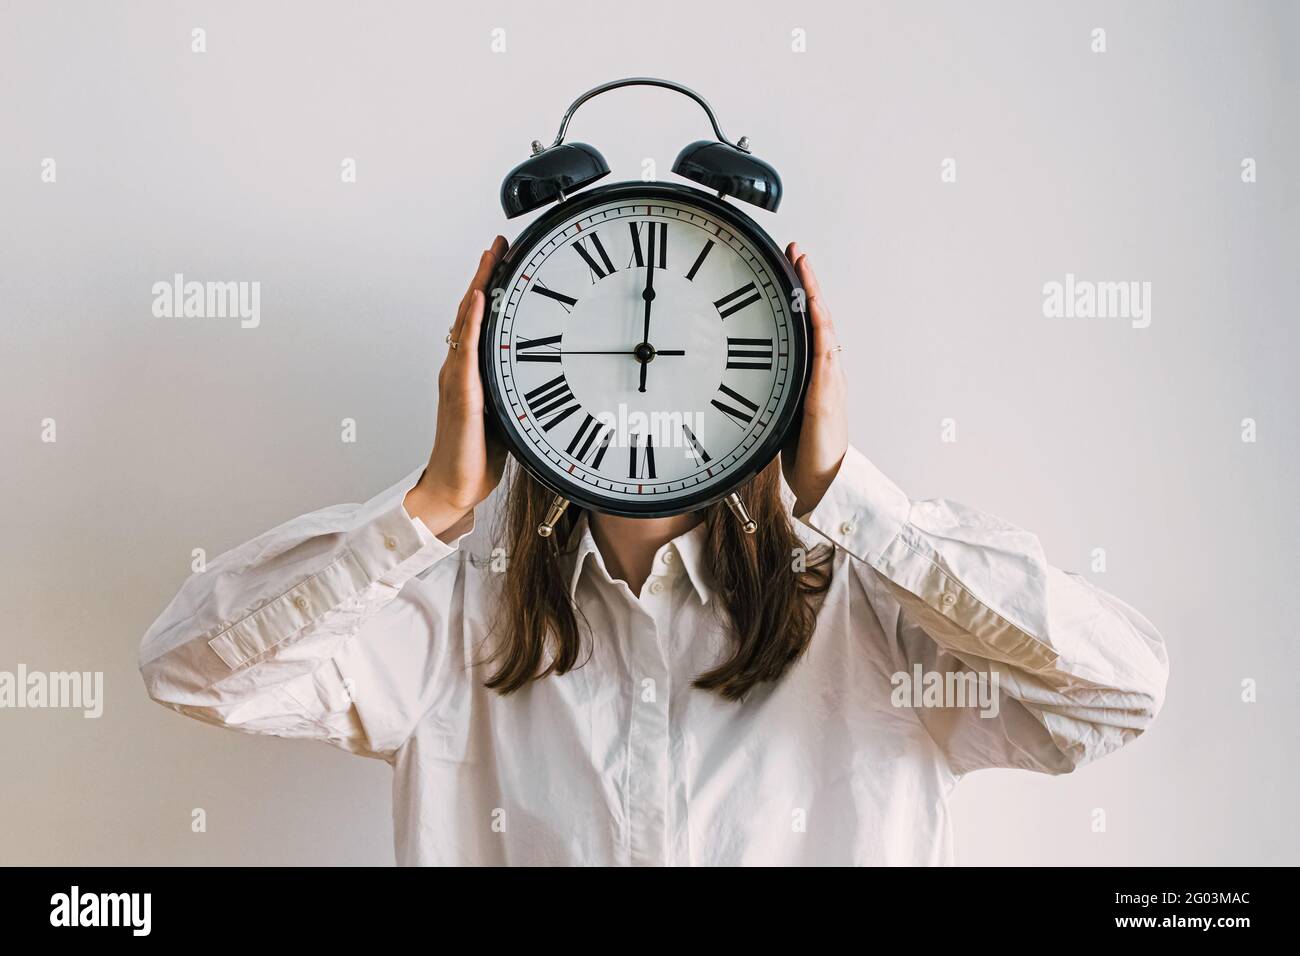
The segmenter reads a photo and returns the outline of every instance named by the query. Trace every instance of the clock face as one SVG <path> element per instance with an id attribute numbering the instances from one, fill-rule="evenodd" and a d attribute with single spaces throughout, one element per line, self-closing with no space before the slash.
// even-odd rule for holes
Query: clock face
<path id="1" fill-rule="evenodd" d="M 690 188 L 631 184 L 596 190 L 558 207 L 528 230 L 505 259 L 492 285 L 492 308 L 482 337 L 484 382 L 515 454 L 546 486 L 581 505 L 619 514 L 643 515 L 681 513 L 727 494 L 771 460 L 796 413 L 806 376 L 806 320 L 794 297 L 797 281 L 779 251 L 754 223 L 730 207 Z"/>

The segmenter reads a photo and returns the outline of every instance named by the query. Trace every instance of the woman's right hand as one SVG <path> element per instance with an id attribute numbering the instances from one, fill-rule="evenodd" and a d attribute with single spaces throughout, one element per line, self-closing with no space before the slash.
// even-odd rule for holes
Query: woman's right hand
<path id="1" fill-rule="evenodd" d="M 487 283 L 508 246 L 505 238 L 498 236 L 481 258 L 471 284 L 461 302 L 450 336 L 457 347 L 450 346 L 438 378 L 439 394 L 435 443 L 426 469 L 417 485 L 408 492 L 404 502 L 407 513 L 420 519 L 435 536 L 454 529 L 500 483 L 506 458 L 506 448 L 487 433 L 485 418 L 485 396 L 478 365 L 478 342 L 485 309 Z"/>

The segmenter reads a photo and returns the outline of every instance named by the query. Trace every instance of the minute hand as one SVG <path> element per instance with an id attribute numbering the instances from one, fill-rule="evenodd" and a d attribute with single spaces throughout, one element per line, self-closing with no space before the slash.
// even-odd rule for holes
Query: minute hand
<path id="1" fill-rule="evenodd" d="M 655 222 L 649 221 L 647 228 L 648 237 L 647 250 L 647 277 L 646 286 L 643 296 L 645 303 L 644 324 L 642 344 L 648 346 L 652 303 L 655 296 L 653 286 L 655 247 Z M 648 362 L 642 362 L 639 374 L 639 392 L 646 393 L 646 386 Z"/>

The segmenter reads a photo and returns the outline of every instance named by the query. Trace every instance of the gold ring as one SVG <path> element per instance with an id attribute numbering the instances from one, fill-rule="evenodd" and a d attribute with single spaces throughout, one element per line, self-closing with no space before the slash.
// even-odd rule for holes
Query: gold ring
<path id="1" fill-rule="evenodd" d="M 445 342 L 450 345 L 451 349 L 456 350 L 459 348 L 459 341 L 453 341 L 452 338 L 451 332 L 448 332 L 445 338 Z"/>

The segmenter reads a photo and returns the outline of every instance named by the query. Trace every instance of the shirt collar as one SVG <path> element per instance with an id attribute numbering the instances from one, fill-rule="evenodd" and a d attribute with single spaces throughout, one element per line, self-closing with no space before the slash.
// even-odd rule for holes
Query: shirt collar
<path id="1" fill-rule="evenodd" d="M 579 535 L 579 543 L 574 555 L 568 590 L 571 602 L 573 600 L 586 562 L 589 555 L 596 553 L 595 560 L 600 561 L 599 551 L 590 530 L 586 513 L 584 511 L 580 516 L 574 532 Z"/>
<path id="2" fill-rule="evenodd" d="M 656 556 L 652 573 L 671 577 L 683 572 L 694 588 L 702 604 L 707 604 L 711 597 L 713 579 L 707 557 L 707 524 L 701 521 L 695 527 L 662 546 Z M 574 554 L 569 583 L 569 597 L 573 600 L 589 556 L 596 565 L 597 573 L 609 576 L 590 528 L 587 514 L 583 512 L 574 531 L 579 535 L 579 542 Z"/>

